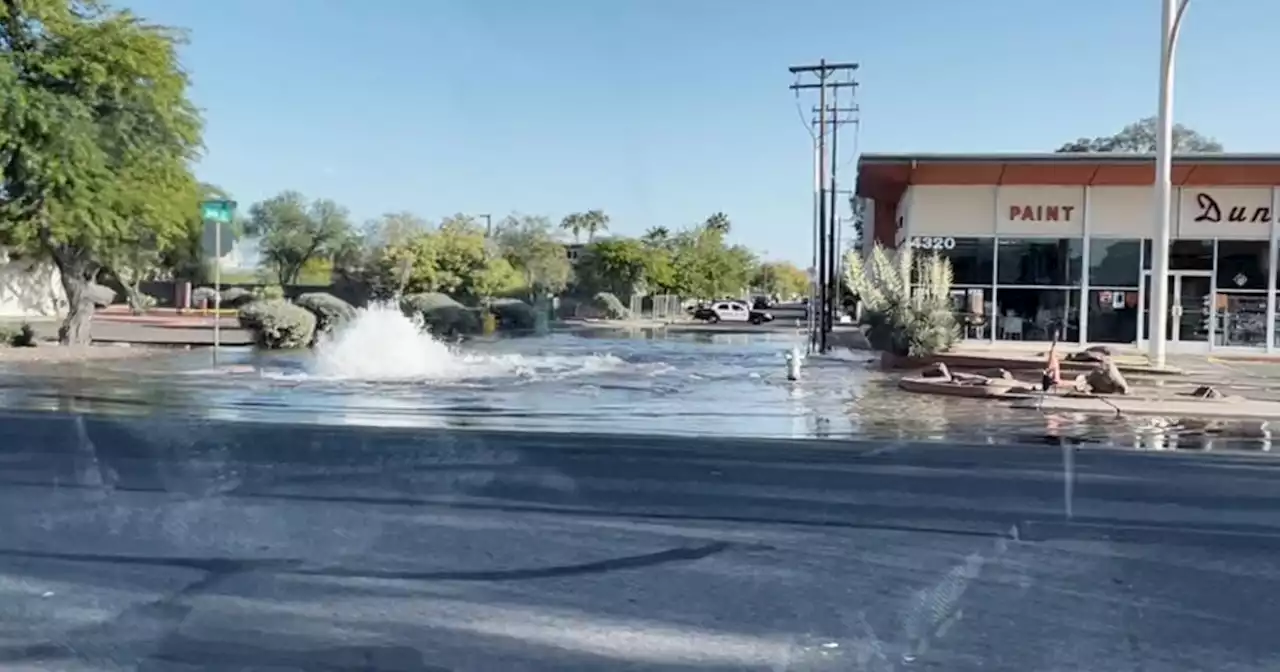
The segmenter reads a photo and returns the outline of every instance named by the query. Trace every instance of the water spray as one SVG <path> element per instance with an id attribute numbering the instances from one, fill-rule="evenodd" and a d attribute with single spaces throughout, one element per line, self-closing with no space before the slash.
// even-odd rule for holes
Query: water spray
<path id="1" fill-rule="evenodd" d="M 803 361 L 805 356 L 798 346 L 792 347 L 789 351 L 785 353 L 786 367 L 786 376 L 789 381 L 799 381 Z"/>

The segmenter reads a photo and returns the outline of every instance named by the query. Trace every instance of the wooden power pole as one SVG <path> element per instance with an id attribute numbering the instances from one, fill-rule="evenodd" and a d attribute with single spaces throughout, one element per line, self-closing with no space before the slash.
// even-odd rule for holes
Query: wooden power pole
<path id="1" fill-rule="evenodd" d="M 858 85 L 851 74 L 860 67 L 855 63 L 829 63 L 823 58 L 817 65 L 791 66 L 788 71 L 798 78 L 806 74 L 812 74 L 818 81 L 810 83 L 795 82 L 790 88 L 795 91 L 817 89 L 819 93 L 818 109 L 817 162 L 818 176 L 816 194 L 818 201 L 814 243 L 817 251 L 817 301 L 809 310 L 816 310 L 816 337 L 819 353 L 829 350 L 829 337 L 834 325 L 837 268 L 836 234 L 839 220 L 836 209 L 837 186 L 836 177 L 835 128 L 838 128 L 839 108 L 828 110 L 828 91 L 836 101 L 836 92 L 842 88 L 852 89 Z M 832 161 L 829 169 L 826 162 L 828 125 L 832 125 Z M 837 82 L 836 76 L 842 74 L 846 76 Z M 827 112 L 833 112 L 833 117 L 829 122 Z"/>

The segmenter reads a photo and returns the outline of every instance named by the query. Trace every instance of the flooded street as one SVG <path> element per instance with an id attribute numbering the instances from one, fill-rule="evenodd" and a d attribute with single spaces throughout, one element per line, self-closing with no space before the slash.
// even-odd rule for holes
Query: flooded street
<path id="1" fill-rule="evenodd" d="M 800 382 L 785 380 L 785 351 L 804 344 L 799 334 L 662 334 L 614 331 L 559 333 L 544 337 L 489 340 L 448 346 L 418 333 L 398 314 L 367 314 L 355 328 L 313 352 L 265 355 L 245 349 L 226 349 L 215 366 L 210 351 L 192 351 L 57 367 L 11 367 L 0 371 L 0 402 L 8 409 L 174 415 L 212 420 L 305 423 L 336 425 L 606 433 L 989 443 L 1068 443 L 1147 449 L 1270 451 L 1272 430 L 1263 422 L 1202 423 L 1174 419 L 1045 414 L 982 401 L 908 394 L 897 389 L 867 353 L 847 352 L 808 358 Z"/>

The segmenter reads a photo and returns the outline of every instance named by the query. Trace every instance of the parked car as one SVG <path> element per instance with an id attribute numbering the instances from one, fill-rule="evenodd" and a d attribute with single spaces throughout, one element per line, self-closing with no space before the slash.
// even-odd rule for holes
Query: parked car
<path id="1" fill-rule="evenodd" d="M 752 324 L 762 324 L 774 320 L 773 315 L 767 311 L 750 309 L 745 303 L 738 301 L 719 301 L 701 306 L 694 311 L 692 318 L 712 323 L 725 322 L 748 322 Z"/>

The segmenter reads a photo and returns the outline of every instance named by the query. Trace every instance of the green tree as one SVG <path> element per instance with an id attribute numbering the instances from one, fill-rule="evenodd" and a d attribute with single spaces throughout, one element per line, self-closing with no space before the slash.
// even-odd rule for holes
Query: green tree
<path id="1" fill-rule="evenodd" d="M 674 291 L 683 295 L 704 298 L 714 298 L 739 294 L 747 289 L 751 274 L 757 264 L 754 255 L 745 247 L 727 245 L 721 229 L 708 223 L 677 235 L 673 245 L 672 270 Z"/>
<path id="2" fill-rule="evenodd" d="M 767 262 L 759 265 L 753 275 L 751 282 L 751 286 L 759 288 L 768 294 L 788 298 L 807 293 L 809 282 L 807 273 L 790 262 Z"/>
<path id="3" fill-rule="evenodd" d="M 1108 152 L 1131 153 L 1152 153 L 1156 152 L 1157 118 L 1149 117 L 1127 125 L 1114 135 L 1091 138 L 1080 138 L 1075 141 L 1066 143 L 1057 149 L 1056 153 L 1095 153 Z M 1223 151 L 1223 146 L 1218 141 L 1180 124 L 1175 124 L 1173 128 L 1173 143 L 1172 152 L 1177 153 L 1217 153 Z"/>
<path id="4" fill-rule="evenodd" d="M 187 77 L 178 64 L 177 49 L 183 36 L 170 28 L 150 24 L 129 12 L 114 10 L 95 0 L 8 0 L 0 3 L 0 193 L 0 231 L 6 243 L 50 258 L 59 270 L 69 307 L 59 334 L 61 343 L 88 343 L 93 306 L 86 290 L 106 265 L 121 262 L 126 248 L 150 242 L 164 246 L 185 232 L 181 210 L 195 206 L 189 165 L 200 148 L 201 120 L 187 97 Z"/>
<path id="5" fill-rule="evenodd" d="M 645 243 L 654 246 L 660 246 L 665 244 L 669 241 L 671 234 L 669 228 L 662 226 L 655 226 L 647 230 L 642 238 Z"/>
<path id="6" fill-rule="evenodd" d="M 722 212 L 715 212 L 705 221 L 704 226 L 708 229 L 718 232 L 719 234 L 727 236 L 731 230 L 731 223 L 727 215 Z"/>
<path id="7" fill-rule="evenodd" d="M 433 248 L 435 287 L 431 290 L 453 295 L 478 295 L 476 289 L 477 281 L 488 267 L 489 257 L 486 247 L 485 230 L 468 216 L 456 215 L 443 221 L 436 231 L 426 237 L 427 244 Z"/>
<path id="8" fill-rule="evenodd" d="M 593 295 L 599 292 L 608 292 L 620 297 L 644 293 L 648 287 L 648 277 L 655 251 L 637 239 L 623 238 L 614 238 L 592 242 L 586 247 L 576 269 L 579 284 Z"/>
<path id="9" fill-rule="evenodd" d="M 522 276 L 504 257 L 494 257 L 487 260 L 486 264 L 474 277 L 472 287 L 472 294 L 484 303 L 497 296 L 504 295 L 518 290 L 522 285 Z"/>
<path id="10" fill-rule="evenodd" d="M 260 251 L 265 262 L 273 271 L 281 285 L 294 284 L 304 266 L 313 258 L 332 258 L 349 238 L 351 227 L 348 212 L 333 201 L 325 199 L 308 202 L 302 194 L 294 191 L 285 191 L 274 197 L 255 204 L 250 208 L 248 226 L 250 234 L 260 236 Z"/>
<path id="11" fill-rule="evenodd" d="M 524 285 L 531 298 L 560 292 L 567 286 L 572 276 L 572 267 L 563 244 L 554 237 L 551 222 L 544 217 L 521 215 L 511 215 L 503 220 L 497 227 L 495 238 L 499 252 L 524 279 Z"/>

